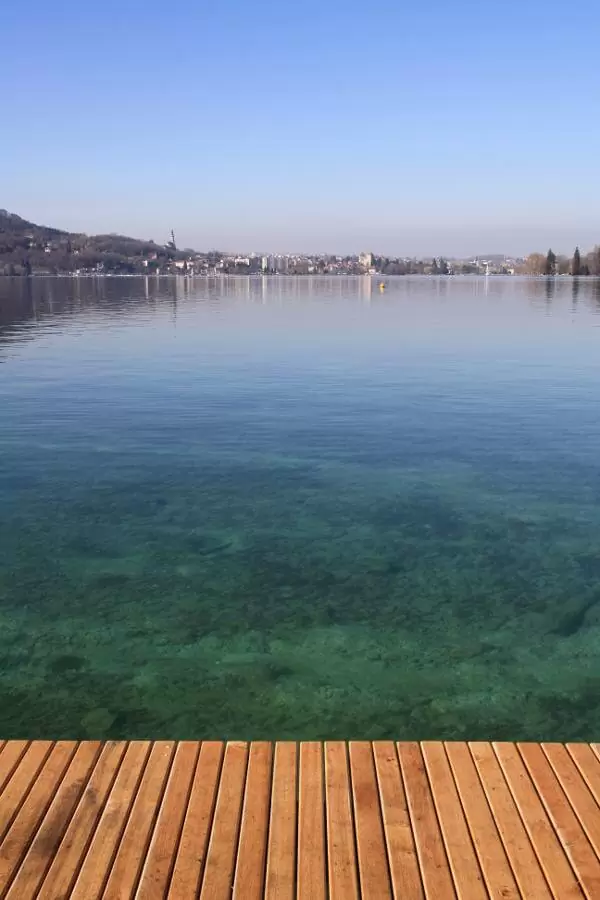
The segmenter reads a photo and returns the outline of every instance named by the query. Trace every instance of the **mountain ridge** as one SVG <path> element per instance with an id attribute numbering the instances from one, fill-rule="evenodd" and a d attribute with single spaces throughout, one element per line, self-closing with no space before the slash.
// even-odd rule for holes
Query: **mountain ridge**
<path id="1" fill-rule="evenodd" d="M 71 232 L 35 223 L 5 209 L 0 209 L 0 274 L 9 275 L 91 273 L 131 274 L 163 270 L 176 260 L 185 258 L 186 254 L 176 250 L 173 244 L 160 245 L 152 241 L 115 234 L 88 235 L 84 233 Z"/>

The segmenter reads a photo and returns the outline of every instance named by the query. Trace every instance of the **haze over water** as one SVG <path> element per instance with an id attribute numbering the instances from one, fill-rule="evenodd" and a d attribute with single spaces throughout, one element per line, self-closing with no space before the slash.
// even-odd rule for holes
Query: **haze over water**
<path id="1" fill-rule="evenodd" d="M 0 733 L 3 737 L 342 738 L 600 739 L 600 281 L 390 278 L 383 294 L 369 278 L 189 279 L 4 279 L 0 279 Z"/>

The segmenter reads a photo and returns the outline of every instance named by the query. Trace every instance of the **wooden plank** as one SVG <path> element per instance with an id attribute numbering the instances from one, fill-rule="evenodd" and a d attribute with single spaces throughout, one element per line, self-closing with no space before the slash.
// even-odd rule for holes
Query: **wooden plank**
<path id="1" fill-rule="evenodd" d="M 440 742 L 424 742 L 421 747 L 436 809 L 452 873 L 456 893 L 461 900 L 487 900 L 488 894 L 484 886 L 482 875 L 469 830 L 444 745 Z"/>
<path id="2" fill-rule="evenodd" d="M 70 900 L 96 900 L 101 897 L 109 874 L 113 859 L 119 845 L 123 831 L 148 760 L 151 747 L 150 742 L 140 742 L 136 741 L 129 744 L 95 832 L 70 896 Z"/>
<path id="3" fill-rule="evenodd" d="M 26 897 L 37 897 L 40 884 L 55 855 L 73 813 L 86 786 L 103 747 L 99 741 L 90 741 L 79 745 L 46 813 L 43 820 L 38 828 L 21 865 L 12 882 L 11 888 L 6 895 L 7 900 L 21 900 Z"/>
<path id="4" fill-rule="evenodd" d="M 600 855 L 600 810 L 596 801 L 590 792 L 575 764 L 564 746 L 556 743 L 543 743 L 541 747 L 573 809 L 588 838 L 597 856 Z"/>
<path id="5" fill-rule="evenodd" d="M 600 806 L 600 761 L 593 751 L 589 744 L 578 744 L 570 743 L 566 745 L 568 751 L 596 801 Z"/>
<path id="6" fill-rule="evenodd" d="M 485 896 L 531 900 L 600 898 L 600 745 L 458 744 L 327 743 L 227 745 L 224 759 L 222 743 L 63 743 L 0 741 L 0 897 L 4 900 L 73 898 L 79 900 L 186 899 L 190 897 L 276 900 L 375 897 L 482 900 Z"/>
<path id="7" fill-rule="evenodd" d="M 244 742 L 229 742 L 226 747 L 213 824 L 208 850 L 204 875 L 200 897 L 204 900 L 230 897 L 238 843 L 239 828 L 247 769 L 248 755 L 248 744 Z"/>
<path id="8" fill-rule="evenodd" d="M 325 742 L 325 778 L 326 800 L 327 845 L 329 889 L 330 900 L 358 898 L 358 882 L 355 838 L 351 802 L 351 796 L 346 743 L 341 742 Z"/>
<path id="9" fill-rule="evenodd" d="M 172 763 L 175 747 L 174 742 L 166 742 L 160 741 L 153 744 L 148 762 L 137 792 L 115 859 L 114 859 L 103 896 L 103 900 L 123 900 L 134 895 L 152 835 L 156 818 Z"/>
<path id="10" fill-rule="evenodd" d="M 397 744 L 398 755 L 404 783 L 419 862 L 426 897 L 437 900 L 454 900 L 456 895 L 442 837 L 439 826 L 421 751 L 419 744 L 406 742 Z"/>
<path id="11" fill-rule="evenodd" d="M 579 821 L 569 803 L 565 801 L 565 795 L 541 747 L 537 744 L 519 744 L 518 749 L 545 808 L 552 822 L 565 851 L 574 869 L 585 895 L 590 898 L 600 898 L 600 863 L 587 839 Z"/>
<path id="12" fill-rule="evenodd" d="M 223 755 L 223 742 L 202 742 L 199 756 L 174 868 L 168 896 L 174 900 L 186 900 L 190 897 L 197 897 L 204 868 L 209 837 L 212 824 Z"/>
<path id="13" fill-rule="evenodd" d="M 324 814 L 323 747 L 319 742 L 303 742 L 300 746 L 299 777 L 298 846 L 298 869 L 297 874 L 298 900 L 326 900 L 326 858 Z"/>
<path id="14" fill-rule="evenodd" d="M 375 766 L 378 784 L 392 889 L 395 900 L 406 898 L 420 900 L 424 897 L 422 883 L 407 803 L 395 746 L 392 742 L 377 741 L 373 746 Z"/>
<path id="15" fill-rule="evenodd" d="M 0 754 L 0 795 L 15 771 L 25 753 L 30 745 L 30 741 L 18 741 L 14 741 L 6 742 Z"/>
<path id="16" fill-rule="evenodd" d="M 492 816 L 468 746 L 464 742 L 446 743 L 447 753 L 475 848 L 487 887 L 492 897 L 499 897 L 503 900 L 517 900 L 519 893 L 514 877 Z"/>
<path id="17" fill-rule="evenodd" d="M 13 877 L 21 863 L 28 847 L 51 803 L 65 773 L 77 749 L 77 742 L 60 742 L 55 745 L 38 775 L 4 839 L 0 848 L 0 895 L 4 897 Z"/>
<path id="18" fill-rule="evenodd" d="M 469 746 L 492 813 L 521 894 L 525 900 L 545 900 L 553 896 L 549 888 L 493 749 L 489 742 L 473 742 Z"/>
<path id="19" fill-rule="evenodd" d="M 136 900 L 161 900 L 166 896 L 190 793 L 192 781 L 198 760 L 200 746 L 198 742 L 182 742 L 177 745 L 173 763 L 156 823 L 136 894 Z"/>
<path id="20" fill-rule="evenodd" d="M 81 862 L 85 855 L 97 823 L 126 749 L 125 742 L 108 742 L 103 748 L 99 759 L 45 877 L 36 900 L 54 900 L 59 897 L 67 897 L 79 870 Z"/>
<path id="21" fill-rule="evenodd" d="M 359 876 L 362 895 L 366 897 L 391 898 L 392 894 L 387 854 L 373 753 L 373 745 L 369 742 L 351 742 L 349 748 L 351 777 Z"/>
<path id="22" fill-rule="evenodd" d="M 264 883 L 271 794 L 272 768 L 272 745 L 267 742 L 252 742 L 250 749 L 244 801 L 233 893 L 234 900 L 259 900 L 264 897 Z"/>
<path id="23" fill-rule="evenodd" d="M 52 750 L 53 744 L 49 741 L 37 741 L 30 745 L 14 769 L 0 796 L 0 843 L 2 842 L 11 825 L 34 782 Z"/>
<path id="24" fill-rule="evenodd" d="M 494 743 L 493 747 L 531 842 L 554 896 L 563 900 L 581 900 L 582 893 L 578 886 L 577 880 L 564 852 L 544 807 L 524 765 L 523 761 L 514 744 L 508 743 Z"/>
<path id="25" fill-rule="evenodd" d="M 298 756 L 296 744 L 291 742 L 279 742 L 275 745 L 269 838 L 266 872 L 265 895 L 266 900 L 294 900 L 296 884 L 297 800 L 298 778 Z"/>

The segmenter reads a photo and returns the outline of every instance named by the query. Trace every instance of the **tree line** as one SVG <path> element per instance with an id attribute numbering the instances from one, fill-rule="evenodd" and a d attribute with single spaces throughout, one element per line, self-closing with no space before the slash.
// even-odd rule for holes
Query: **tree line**
<path id="1" fill-rule="evenodd" d="M 525 273 L 532 275 L 544 275 L 548 276 L 565 275 L 571 275 L 575 277 L 593 276 L 600 277 L 600 246 L 596 246 L 593 250 L 583 256 L 577 246 L 571 258 L 555 254 L 552 249 L 548 250 L 547 254 L 533 253 L 528 256 L 525 262 Z"/>

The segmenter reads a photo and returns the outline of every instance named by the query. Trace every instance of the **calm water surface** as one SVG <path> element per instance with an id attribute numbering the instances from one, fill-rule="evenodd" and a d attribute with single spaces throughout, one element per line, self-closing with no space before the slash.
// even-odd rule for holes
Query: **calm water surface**
<path id="1" fill-rule="evenodd" d="M 366 279 L 4 279 L 0 279 L 0 734 L 5 737 L 330 737 L 600 739 L 600 282 L 496 279 L 390 279 L 383 295 Z"/>

